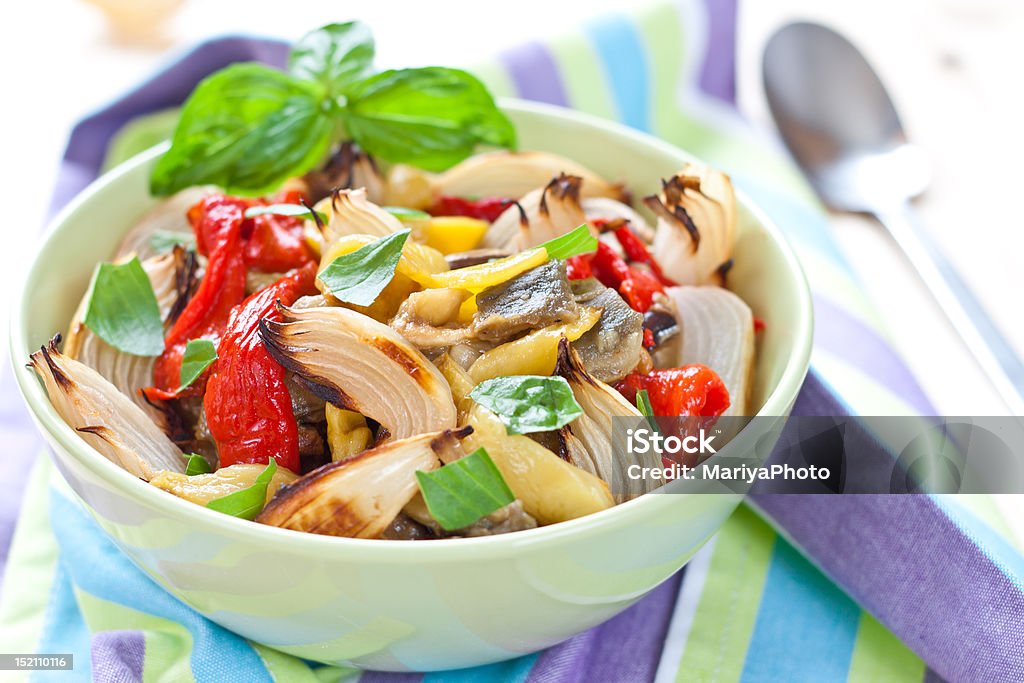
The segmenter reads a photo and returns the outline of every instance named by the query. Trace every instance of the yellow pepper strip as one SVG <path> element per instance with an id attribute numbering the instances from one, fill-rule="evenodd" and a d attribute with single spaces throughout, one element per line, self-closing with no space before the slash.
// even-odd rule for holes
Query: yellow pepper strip
<path id="1" fill-rule="evenodd" d="M 463 216 L 440 216 L 431 218 L 415 227 L 424 243 L 446 254 L 472 250 L 478 245 L 490 225 L 487 221 Z"/>
<path id="2" fill-rule="evenodd" d="M 475 294 L 513 278 L 546 262 L 549 258 L 544 248 L 535 248 L 504 258 L 474 266 L 444 272 L 412 274 L 408 275 L 425 287 L 434 288 L 444 287 L 467 290 Z"/>
<path id="3" fill-rule="evenodd" d="M 524 509 L 542 525 L 560 522 L 590 514 L 614 506 L 614 501 L 605 482 L 599 478 L 563 460 L 552 452 L 526 436 L 507 434 L 505 426 L 494 414 L 478 405 L 474 405 L 468 415 L 467 424 L 472 425 L 475 431 L 462 441 L 467 453 L 483 446 L 516 497 L 522 501 Z"/>
<path id="4" fill-rule="evenodd" d="M 446 352 L 441 358 L 436 361 L 436 365 L 449 384 L 454 402 L 459 412 L 461 422 L 475 402 L 468 398 L 476 384 L 465 369 L 461 366 Z"/>
<path id="5" fill-rule="evenodd" d="M 463 301 L 458 312 L 457 319 L 458 324 L 467 325 L 471 324 L 478 309 L 477 303 L 475 295 L 471 295 Z"/>
<path id="6" fill-rule="evenodd" d="M 469 369 L 469 374 L 475 383 L 501 376 L 516 375 L 549 375 L 554 371 L 557 359 L 557 349 L 560 338 L 564 336 L 570 341 L 575 341 L 596 324 L 602 313 L 600 309 L 591 307 L 583 307 L 576 321 L 569 323 L 549 326 L 532 332 L 518 339 L 498 346 L 482 354 Z"/>
<path id="7" fill-rule="evenodd" d="M 150 484 L 191 502 L 204 506 L 212 500 L 252 486 L 267 466 L 263 464 L 236 464 L 227 467 L 223 467 L 212 473 L 190 476 L 176 472 L 162 471 L 151 480 Z M 299 477 L 285 468 L 278 467 L 267 489 L 267 503 L 281 486 L 295 481 Z"/>
<path id="8" fill-rule="evenodd" d="M 372 434 L 363 416 L 357 412 L 345 410 L 328 403 L 326 407 L 327 435 L 332 458 L 335 462 L 345 460 L 366 450 L 372 441 Z"/>

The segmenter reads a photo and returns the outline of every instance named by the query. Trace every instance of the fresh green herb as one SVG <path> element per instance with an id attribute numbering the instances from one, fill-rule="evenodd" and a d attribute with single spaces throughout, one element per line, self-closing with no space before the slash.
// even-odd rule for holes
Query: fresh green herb
<path id="1" fill-rule="evenodd" d="M 480 448 L 470 454 L 431 472 L 417 471 L 416 474 L 422 494 L 432 517 L 446 530 L 451 531 L 467 527 L 483 517 L 514 501 L 515 497 L 484 448 Z"/>
<path id="2" fill-rule="evenodd" d="M 149 239 L 149 243 L 152 249 L 159 254 L 167 253 L 173 250 L 175 246 L 180 245 L 186 249 L 195 251 L 196 245 L 194 234 L 174 232 L 162 230 L 158 230 L 153 232 Z"/>
<path id="3" fill-rule="evenodd" d="M 249 520 L 253 520 L 264 509 L 268 487 L 277 469 L 276 459 L 271 458 L 267 466 L 257 477 L 253 484 L 246 488 L 208 502 L 207 507 L 222 513 Z"/>
<path id="4" fill-rule="evenodd" d="M 274 215 L 320 219 L 321 224 L 328 223 L 329 217 L 325 213 L 311 209 L 299 204 L 275 204 L 266 206 L 254 206 L 247 209 L 244 214 L 244 218 L 252 218 L 259 215 L 269 214 Z"/>
<path id="5" fill-rule="evenodd" d="M 371 305 L 392 279 L 410 231 L 404 230 L 381 238 L 350 253 L 337 257 L 317 276 L 327 286 L 334 297 L 347 303 L 363 306 Z"/>
<path id="6" fill-rule="evenodd" d="M 403 222 L 409 222 L 425 220 L 431 218 L 430 214 L 420 210 L 403 207 L 385 206 L 383 209 L 398 219 Z"/>
<path id="7" fill-rule="evenodd" d="M 484 381 L 477 385 L 470 394 L 470 398 L 497 415 L 506 426 L 507 433 L 521 434 L 559 429 L 582 415 L 583 411 L 575 399 L 571 388 L 563 377 L 533 376 L 524 375 L 500 377 Z"/>
<path id="8" fill-rule="evenodd" d="M 479 143 L 508 148 L 515 146 L 515 131 L 511 123 L 498 109 L 486 87 L 466 71 L 438 67 L 386 71 L 354 84 L 348 95 L 347 105 L 341 112 L 346 129 L 365 151 L 392 162 L 410 164 L 430 171 L 441 171 L 471 155 Z"/>
<path id="9" fill-rule="evenodd" d="M 187 344 L 182 359 L 180 374 L 179 391 L 191 385 L 217 358 L 216 347 L 213 342 L 207 339 L 192 339 Z"/>
<path id="10" fill-rule="evenodd" d="M 107 343 L 123 352 L 140 356 L 158 356 L 164 351 L 164 333 L 158 304 L 149 279 L 136 257 L 123 264 L 101 263 L 96 271 L 89 289 L 87 310 L 84 319 L 85 325 Z"/>
<path id="11" fill-rule="evenodd" d="M 637 391 L 636 397 L 636 406 L 638 410 L 647 420 L 653 430 L 660 433 L 660 429 L 657 423 L 650 401 L 648 391 L 644 389 Z"/>
<path id="12" fill-rule="evenodd" d="M 149 180 L 152 193 L 162 196 L 193 185 L 214 184 L 238 194 L 260 194 L 275 188 L 287 178 L 304 173 L 322 161 L 331 145 L 350 138 L 369 153 L 388 161 L 409 163 L 428 170 L 442 170 L 471 155 L 479 144 L 515 148 L 515 130 L 484 85 L 468 72 L 434 66 L 372 73 L 374 46 L 368 27 L 356 22 L 328 25 L 303 37 L 291 51 L 288 74 L 254 63 L 232 65 L 203 79 L 185 103 L 169 150 L 156 165 Z"/>
<path id="13" fill-rule="evenodd" d="M 582 224 L 573 230 L 565 234 L 541 244 L 546 250 L 550 259 L 566 259 L 574 256 L 592 252 L 598 248 L 598 239 L 591 234 L 587 224 Z"/>
<path id="14" fill-rule="evenodd" d="M 166 195 L 194 185 L 215 184 L 232 193 L 259 194 L 275 189 L 285 178 L 315 166 L 324 156 L 333 140 L 334 120 L 324 112 L 326 89 L 319 83 L 298 79 L 268 67 L 256 64 L 236 64 L 221 70 L 203 80 L 186 101 L 169 150 L 157 163 L 150 178 L 150 190 L 157 195 Z"/>
<path id="15" fill-rule="evenodd" d="M 210 473 L 212 470 L 207 460 L 202 455 L 196 454 L 191 454 L 187 462 L 185 473 L 188 476 Z"/>
<path id="16" fill-rule="evenodd" d="M 299 79 L 318 81 L 324 85 L 331 96 L 343 95 L 350 84 L 372 74 L 375 48 L 370 27 L 360 22 L 350 22 L 341 24 L 331 24 L 306 34 L 292 48 L 288 62 L 288 71 Z"/>

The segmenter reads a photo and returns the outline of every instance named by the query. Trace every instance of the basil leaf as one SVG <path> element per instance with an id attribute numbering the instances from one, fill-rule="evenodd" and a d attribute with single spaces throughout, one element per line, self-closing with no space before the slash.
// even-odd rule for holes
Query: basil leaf
<path id="1" fill-rule="evenodd" d="M 88 304 L 84 319 L 85 325 L 107 343 L 123 352 L 140 356 L 159 356 L 164 350 L 164 332 L 158 304 L 149 279 L 137 258 L 122 264 L 101 263 L 95 271 L 88 296 Z"/>
<path id="2" fill-rule="evenodd" d="M 194 339 L 187 342 L 183 356 L 180 371 L 179 391 L 191 385 L 217 358 L 216 348 L 212 341 L 205 339 Z"/>
<path id="3" fill-rule="evenodd" d="M 323 224 L 327 223 L 329 218 L 325 213 L 312 210 L 300 204 L 275 204 L 266 206 L 254 206 L 247 209 L 244 214 L 244 218 L 252 218 L 256 216 L 268 214 L 275 215 L 308 218 L 314 218 L 314 212 Z"/>
<path id="4" fill-rule="evenodd" d="M 409 222 L 425 220 L 429 220 L 432 216 L 428 213 L 420 210 L 404 207 L 388 206 L 380 207 L 403 222 Z"/>
<path id="5" fill-rule="evenodd" d="M 660 433 L 660 429 L 655 418 L 652 406 L 650 402 L 648 391 L 645 389 L 636 391 L 636 406 L 638 410 L 647 420 L 652 429 L 656 432 Z"/>
<path id="6" fill-rule="evenodd" d="M 484 448 L 480 448 L 472 453 L 431 472 L 417 471 L 416 476 L 430 514 L 445 530 L 452 531 L 467 527 L 481 518 L 513 502 L 515 497 Z"/>
<path id="7" fill-rule="evenodd" d="M 159 254 L 166 253 L 172 251 L 174 247 L 180 245 L 186 249 L 195 251 L 196 245 L 194 234 L 174 232 L 162 230 L 156 230 L 151 235 L 149 241 L 150 246 Z"/>
<path id="8" fill-rule="evenodd" d="M 591 234 L 588 225 L 584 223 L 573 230 L 565 234 L 539 245 L 547 250 L 550 259 L 566 259 L 574 256 L 592 252 L 598 248 L 598 239 Z"/>
<path id="9" fill-rule="evenodd" d="M 194 185 L 217 184 L 229 193 L 260 194 L 274 189 L 287 178 L 310 169 L 323 158 L 330 143 L 336 121 L 324 105 L 326 93 L 322 84 L 301 80 L 259 64 L 236 64 L 221 70 L 203 80 L 185 103 L 169 150 L 155 165 L 149 180 L 152 194 L 165 195 Z"/>
<path id="10" fill-rule="evenodd" d="M 559 429 L 582 415 L 583 411 L 575 399 L 571 388 L 563 377 L 533 376 L 524 375 L 500 377 L 484 381 L 477 385 L 469 395 L 472 399 L 497 415 L 506 426 L 506 431 L 511 434 L 522 434 Z"/>
<path id="11" fill-rule="evenodd" d="M 246 488 L 208 502 L 207 507 L 222 513 L 249 520 L 253 520 L 263 509 L 265 505 L 267 490 L 277 468 L 276 460 L 271 457 L 267 466 L 257 477 L 253 484 Z"/>
<path id="12" fill-rule="evenodd" d="M 289 56 L 288 69 L 291 74 L 299 78 L 321 82 L 331 96 L 342 94 L 348 85 L 371 74 L 375 48 L 370 27 L 360 22 L 349 22 L 338 24 L 331 24 L 306 34 L 293 47 Z"/>
<path id="13" fill-rule="evenodd" d="M 439 67 L 427 67 L 386 71 L 354 84 L 346 95 L 347 99 L 342 114 L 347 131 L 365 151 L 393 162 L 407 163 L 431 171 L 443 170 L 471 155 L 479 144 L 513 148 L 516 144 L 515 130 L 508 118 L 498 109 L 490 93 L 480 81 L 465 71 Z"/>
<path id="14" fill-rule="evenodd" d="M 187 462 L 185 473 L 188 476 L 192 476 L 200 474 L 204 474 L 212 472 L 212 470 L 207 460 L 202 456 L 198 454 L 191 454 Z"/>
<path id="15" fill-rule="evenodd" d="M 350 253 L 338 257 L 319 273 L 318 278 L 327 286 L 334 297 L 344 302 L 361 306 L 370 306 L 392 279 L 410 230 L 404 230 L 381 238 Z"/>

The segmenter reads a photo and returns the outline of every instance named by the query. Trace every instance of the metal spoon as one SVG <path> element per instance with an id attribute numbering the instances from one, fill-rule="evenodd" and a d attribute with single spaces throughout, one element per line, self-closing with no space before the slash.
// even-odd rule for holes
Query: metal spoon
<path id="1" fill-rule="evenodd" d="M 925 190 L 931 174 L 922 150 L 909 144 L 892 101 L 875 72 L 852 44 L 829 28 L 811 23 L 794 23 L 781 28 L 770 40 L 764 52 L 763 78 L 769 106 L 782 137 L 821 198 L 833 209 L 870 213 L 889 230 L 1015 415 L 1024 415 L 1024 363 L 919 220 L 910 200 Z"/>

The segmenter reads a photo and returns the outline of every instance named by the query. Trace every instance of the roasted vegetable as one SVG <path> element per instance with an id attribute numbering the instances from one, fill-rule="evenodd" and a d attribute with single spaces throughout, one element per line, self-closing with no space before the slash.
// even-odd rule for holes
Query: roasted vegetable
<path id="1" fill-rule="evenodd" d="M 483 291 L 476 298 L 477 312 L 474 325 L 475 332 L 480 338 L 497 341 L 509 339 L 525 330 L 530 330 L 554 324 L 574 321 L 578 315 L 578 308 L 566 276 L 565 261 L 554 260 L 532 269 L 512 279 Z"/>
<path id="2" fill-rule="evenodd" d="M 652 249 L 663 266 L 666 275 L 677 283 L 685 285 L 723 284 L 722 268 L 731 258 L 736 238 L 736 205 L 734 192 L 728 176 L 718 171 L 694 164 L 687 164 L 682 171 L 663 183 L 662 191 L 657 195 L 646 197 L 643 201 L 658 217 Z"/>
<path id="3" fill-rule="evenodd" d="M 480 245 L 486 247 L 521 250 L 531 248 L 569 232 L 587 221 L 579 202 L 582 180 L 579 176 L 568 176 L 564 174 L 552 178 L 543 186 L 527 194 L 517 203 L 509 208 L 494 222 Z"/>
<path id="4" fill-rule="evenodd" d="M 595 279 L 573 281 L 572 288 L 577 302 L 581 305 L 600 309 L 601 316 L 595 325 L 573 342 L 573 347 L 580 356 L 584 366 L 593 377 L 607 383 L 620 379 L 632 370 L 640 360 L 643 349 L 643 316 L 631 308 L 616 291 L 603 285 Z"/>
<path id="5" fill-rule="evenodd" d="M 185 460 L 181 452 L 141 409 L 107 380 L 91 368 L 62 354 L 57 349 L 59 336 L 30 356 L 30 366 L 42 380 L 51 402 L 64 421 L 90 445 L 105 457 L 135 476 L 149 481 L 158 471 L 184 472 Z"/>
<path id="6" fill-rule="evenodd" d="M 150 484 L 191 502 L 205 506 L 211 501 L 252 486 L 258 476 L 265 470 L 265 465 L 249 464 L 237 464 L 223 467 L 211 473 L 190 476 L 176 472 L 162 471 L 150 480 Z M 266 499 L 268 503 L 281 487 L 296 480 L 297 475 L 284 468 L 277 468 L 267 489 Z"/>
<path id="7" fill-rule="evenodd" d="M 360 538 L 376 538 L 385 530 L 418 491 L 416 471 L 432 471 L 441 465 L 437 451 L 448 447 L 448 442 L 464 437 L 471 429 L 464 429 L 427 433 L 395 441 L 365 451 L 354 457 L 326 465 L 297 480 L 280 491 L 257 518 L 259 523 L 313 533 Z"/>
<path id="8" fill-rule="evenodd" d="M 364 315 L 342 307 L 296 309 L 281 308 L 281 322 L 265 320 L 261 323 L 261 337 L 271 355 L 282 365 L 291 370 L 318 395 L 338 407 L 357 412 L 380 423 L 395 440 L 420 434 L 454 428 L 456 415 L 449 387 L 435 366 L 394 330 Z"/>
<path id="9" fill-rule="evenodd" d="M 373 436 L 363 416 L 356 412 L 342 409 L 328 403 L 325 407 L 326 414 L 328 441 L 332 460 L 336 462 L 345 460 L 358 454 L 369 447 L 373 440 Z"/>

